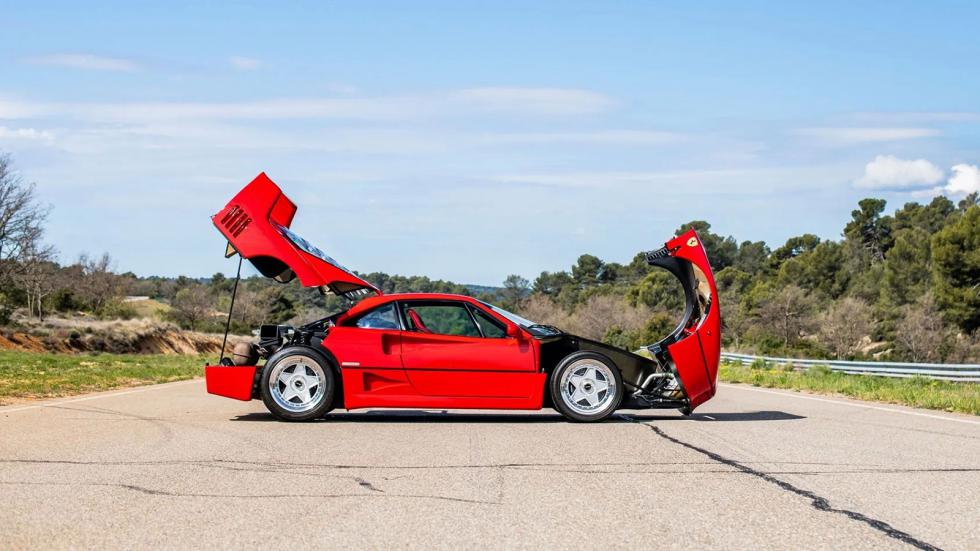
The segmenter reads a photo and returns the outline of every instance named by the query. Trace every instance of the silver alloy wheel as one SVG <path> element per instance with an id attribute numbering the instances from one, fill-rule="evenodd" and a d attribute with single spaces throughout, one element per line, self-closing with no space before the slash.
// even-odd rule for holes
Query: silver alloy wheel
<path id="1" fill-rule="evenodd" d="M 612 405 L 617 393 L 616 386 L 616 381 L 610 367 L 598 360 L 591 358 L 583 358 L 572 363 L 563 372 L 561 379 L 561 395 L 564 402 L 569 408 L 578 413 L 585 415 L 594 415 L 605 411 Z"/>
<path id="2" fill-rule="evenodd" d="M 300 355 L 286 357 L 277 362 L 269 378 L 269 387 L 271 396 L 277 405 L 292 413 L 305 413 L 315 408 L 324 397 L 326 386 L 326 377 L 322 368 L 317 362 L 306 356 Z"/>

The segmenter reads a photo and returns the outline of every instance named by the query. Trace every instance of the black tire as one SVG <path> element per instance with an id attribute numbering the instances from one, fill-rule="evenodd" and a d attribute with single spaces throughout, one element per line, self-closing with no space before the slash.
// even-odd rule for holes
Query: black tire
<path id="1" fill-rule="evenodd" d="M 266 407 L 276 418 L 286 421 L 307 421 L 326 415 L 333 406 L 336 389 L 336 372 L 326 357 L 310 347 L 300 346 L 293 346 L 282 349 L 271 356 L 263 369 L 260 385 L 261 396 Z"/>
<path id="2" fill-rule="evenodd" d="M 624 387 L 620 371 L 613 362 L 600 354 L 589 352 L 576 352 L 563 359 L 551 374 L 549 384 L 552 402 L 555 408 L 567 419 L 574 422 L 596 422 L 604 420 L 613 414 L 621 403 L 624 393 Z M 576 376 L 580 378 L 581 386 L 577 386 L 573 380 Z M 594 375 L 587 379 L 590 368 L 594 370 Z M 572 400 L 577 396 L 581 397 L 577 400 Z M 608 385 L 602 390 L 602 385 Z"/>
<path id="3" fill-rule="evenodd" d="M 686 407 L 679 408 L 678 410 L 683 416 L 688 417 L 686 416 L 691 416 L 693 412 L 692 408 L 688 406 L 684 406 Z"/>

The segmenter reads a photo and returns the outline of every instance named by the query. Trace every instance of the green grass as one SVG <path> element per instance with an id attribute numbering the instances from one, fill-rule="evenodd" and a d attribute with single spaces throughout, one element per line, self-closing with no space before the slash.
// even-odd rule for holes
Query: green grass
<path id="1" fill-rule="evenodd" d="M 131 386 L 161 383 L 189 379 L 203 375 L 203 369 L 206 359 L 201 356 L 153 355 L 116 355 L 112 354 L 74 355 L 5 351 L 0 351 L 0 404 L 9 403 L 13 399 L 54 397 Z"/>
<path id="2" fill-rule="evenodd" d="M 719 380 L 732 383 L 744 383 L 762 387 L 787 389 L 845 396 L 865 400 L 898 404 L 914 407 L 980 415 L 980 384 L 939 381 L 920 377 L 910 378 L 894 378 L 836 373 L 823 366 L 797 371 L 778 367 L 746 366 L 723 362 L 719 370 Z"/>

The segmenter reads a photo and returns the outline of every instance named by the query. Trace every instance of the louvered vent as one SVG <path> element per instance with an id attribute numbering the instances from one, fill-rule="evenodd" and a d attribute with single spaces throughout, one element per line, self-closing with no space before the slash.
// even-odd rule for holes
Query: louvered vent
<path id="1" fill-rule="evenodd" d="M 253 220 L 240 207 L 236 205 L 229 210 L 221 220 L 221 224 L 226 228 L 233 237 L 238 237 L 251 222 Z"/>

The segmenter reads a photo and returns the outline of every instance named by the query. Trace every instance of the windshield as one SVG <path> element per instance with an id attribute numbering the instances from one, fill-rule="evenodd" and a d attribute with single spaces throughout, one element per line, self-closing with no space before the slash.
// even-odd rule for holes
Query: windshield
<path id="1" fill-rule="evenodd" d="M 561 334 L 560 330 L 551 326 L 539 324 L 516 314 L 503 309 L 488 303 L 480 301 L 485 306 L 523 328 L 536 336 L 552 336 Z"/>

